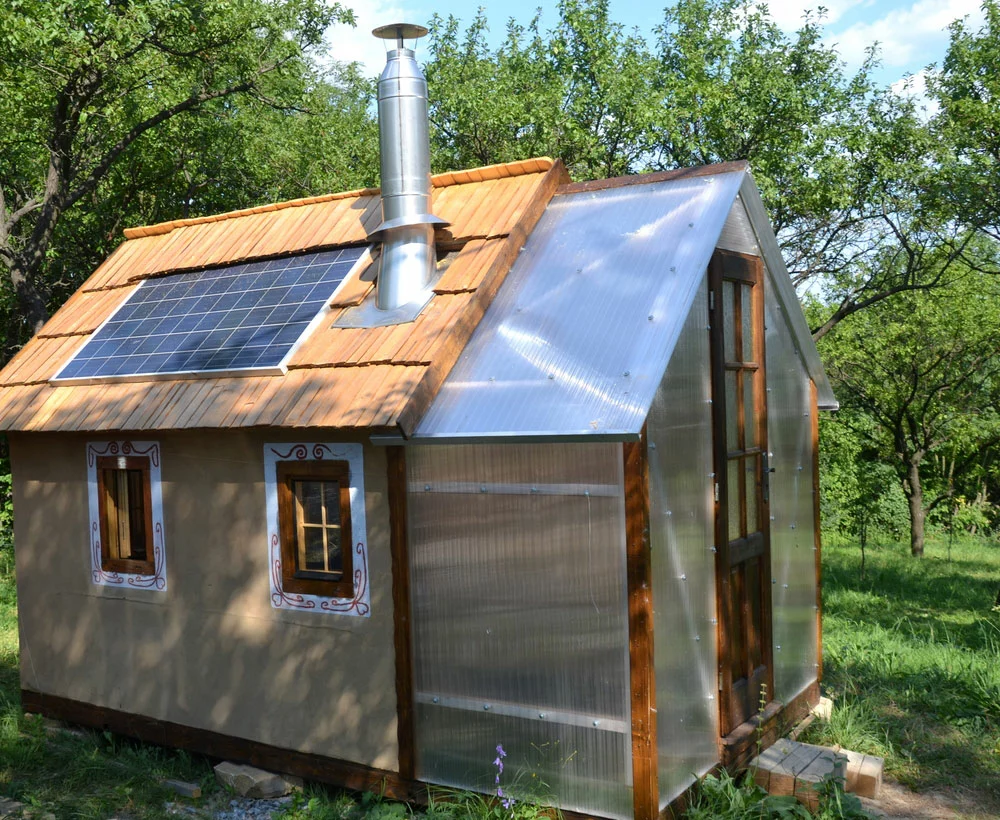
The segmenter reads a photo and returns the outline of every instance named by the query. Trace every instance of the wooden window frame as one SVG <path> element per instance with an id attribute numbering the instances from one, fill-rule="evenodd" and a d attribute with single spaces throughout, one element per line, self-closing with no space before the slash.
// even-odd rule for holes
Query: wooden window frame
<path id="1" fill-rule="evenodd" d="M 347 461 L 279 461 L 275 463 L 278 509 L 278 525 L 280 544 L 282 587 L 287 592 L 333 598 L 352 598 L 354 594 L 350 485 L 350 467 Z M 331 573 L 308 570 L 299 570 L 297 566 L 298 552 L 296 543 L 293 484 L 295 480 L 336 482 L 339 488 L 342 568 L 339 578 L 327 578 Z"/>
<path id="2" fill-rule="evenodd" d="M 149 458 L 142 456 L 101 456 L 96 459 L 96 471 L 99 521 L 101 540 L 101 569 L 106 572 L 114 572 L 137 575 L 153 575 L 155 571 L 155 563 L 153 539 L 153 522 L 151 476 Z M 107 470 L 139 470 L 142 474 L 143 515 L 145 550 L 145 560 L 113 558 L 110 550 L 109 521 L 107 501 L 108 493 L 104 478 Z"/>

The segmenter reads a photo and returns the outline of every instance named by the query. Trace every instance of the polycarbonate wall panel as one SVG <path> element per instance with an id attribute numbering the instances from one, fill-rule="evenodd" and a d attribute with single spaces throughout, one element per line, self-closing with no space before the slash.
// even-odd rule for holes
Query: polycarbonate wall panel
<path id="1" fill-rule="evenodd" d="M 426 782 L 493 792 L 495 747 L 500 743 L 507 752 L 504 785 L 530 789 L 568 809 L 621 818 L 632 816 L 629 668 L 623 473 L 621 444 L 410 446 L 407 451 L 417 776 Z"/>
<path id="2" fill-rule="evenodd" d="M 746 173 L 740 171 L 555 196 L 552 200 L 416 432 L 415 438 L 498 437 L 580 434 L 628 434 L 640 431 L 693 299 Z"/>
<path id="3" fill-rule="evenodd" d="M 704 275 L 692 309 L 683 329 L 648 418 L 651 540 L 660 804 L 662 808 L 717 762 L 718 714 L 717 685 L 714 529 L 711 396 L 707 296 L 707 279 Z"/>
<path id="4" fill-rule="evenodd" d="M 786 703 L 817 678 L 816 588 L 810 380 L 786 320 L 774 296 L 774 286 L 769 275 L 765 290 L 766 358 L 768 393 L 768 433 L 772 472 L 770 486 L 772 594 L 775 696 Z"/>

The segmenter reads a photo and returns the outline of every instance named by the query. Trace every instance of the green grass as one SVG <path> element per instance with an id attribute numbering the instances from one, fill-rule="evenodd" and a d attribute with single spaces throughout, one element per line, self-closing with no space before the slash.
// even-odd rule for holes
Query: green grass
<path id="1" fill-rule="evenodd" d="M 893 544 L 868 549 L 865 576 L 860 575 L 860 551 L 856 546 L 829 538 L 824 546 L 824 687 L 836 704 L 831 722 L 814 726 L 803 739 L 834 744 L 885 757 L 887 774 L 918 791 L 930 790 L 950 792 L 978 803 L 985 810 L 1000 816 L 1000 615 L 993 607 L 1000 584 L 1000 546 L 992 541 L 965 539 L 954 545 L 950 562 L 945 543 L 931 542 L 922 561 L 911 558 L 907 545 Z"/>
<path id="2" fill-rule="evenodd" d="M 951 562 L 945 560 L 945 546 L 931 542 L 924 560 L 912 560 L 903 544 L 869 548 L 865 578 L 860 577 L 858 548 L 829 538 L 824 549 L 824 687 L 836 702 L 830 724 L 814 724 L 805 739 L 885 756 L 888 774 L 918 790 L 950 791 L 972 799 L 985 810 L 1000 817 L 1000 614 L 992 609 L 1000 583 L 1000 546 L 984 541 L 964 541 L 954 546 Z M 166 818 L 168 803 L 186 803 L 158 784 L 165 777 L 200 782 L 208 796 L 193 804 L 207 808 L 229 798 L 217 789 L 208 760 L 96 733 L 46 732 L 40 721 L 25 717 L 20 708 L 16 600 L 11 551 L 0 547 L 0 793 L 61 818 Z M 395 820 L 412 816 L 410 808 L 368 795 L 360 797 L 312 786 L 286 810 L 287 820 Z M 431 820 L 500 820 L 495 803 L 474 795 L 440 801 L 421 814 Z M 526 804 L 516 820 L 529 820 L 535 809 Z"/>

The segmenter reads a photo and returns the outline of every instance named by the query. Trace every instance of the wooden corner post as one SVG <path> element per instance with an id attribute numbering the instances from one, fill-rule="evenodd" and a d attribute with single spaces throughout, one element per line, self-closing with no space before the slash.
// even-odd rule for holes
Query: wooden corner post
<path id="1" fill-rule="evenodd" d="M 816 607 L 817 657 L 816 680 L 821 682 L 823 669 L 822 624 L 822 615 L 821 516 L 819 465 L 819 421 L 817 388 L 814 381 L 810 380 L 810 400 L 813 489 L 815 569 L 816 585 Z"/>
<path id="2" fill-rule="evenodd" d="M 635 820 L 655 820 L 659 813 L 657 729 L 656 725 L 652 582 L 650 546 L 649 488 L 646 431 L 644 427 L 640 441 L 623 444 L 625 497 L 629 638 L 634 814 Z"/>
<path id="3" fill-rule="evenodd" d="M 400 445 L 386 448 L 387 465 L 393 610 L 394 616 L 394 649 L 396 674 L 397 730 L 399 774 L 402 779 L 413 782 L 416 778 L 416 765 L 412 687 L 413 675 L 411 629 L 410 584 L 407 527 L 407 493 L 405 448 Z"/>

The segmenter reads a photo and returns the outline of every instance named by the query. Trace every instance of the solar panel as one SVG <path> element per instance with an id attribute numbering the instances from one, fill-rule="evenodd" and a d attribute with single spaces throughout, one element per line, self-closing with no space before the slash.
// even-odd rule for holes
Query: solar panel
<path id="1" fill-rule="evenodd" d="M 269 369 L 278 368 L 365 251 L 365 247 L 355 247 L 179 274 L 144 280 L 135 291 L 58 374 L 56 380 L 87 379 Z"/>

